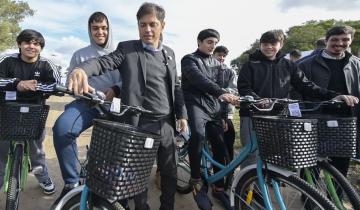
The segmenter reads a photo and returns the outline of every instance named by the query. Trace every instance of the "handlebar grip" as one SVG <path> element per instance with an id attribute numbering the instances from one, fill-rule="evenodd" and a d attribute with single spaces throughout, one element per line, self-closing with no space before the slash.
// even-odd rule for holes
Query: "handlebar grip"
<path id="1" fill-rule="evenodd" d="M 60 92 L 64 92 L 68 91 L 67 87 L 57 84 L 55 87 L 55 90 Z"/>

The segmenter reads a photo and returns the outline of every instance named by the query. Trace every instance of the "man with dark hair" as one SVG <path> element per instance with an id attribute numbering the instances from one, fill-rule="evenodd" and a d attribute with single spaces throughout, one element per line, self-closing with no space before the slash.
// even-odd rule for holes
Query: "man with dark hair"
<path id="1" fill-rule="evenodd" d="M 228 55 L 229 51 L 225 46 L 217 46 L 214 51 L 214 56 L 219 62 L 223 64 L 227 55 Z"/>
<path id="2" fill-rule="evenodd" d="M 189 119 L 189 123 L 191 134 L 188 151 L 191 171 L 191 179 L 190 181 L 193 186 L 193 192 L 194 198 L 199 208 L 204 210 L 211 209 L 211 202 L 208 197 L 206 187 L 202 182 L 200 174 L 201 152 L 202 146 L 206 140 L 205 133 L 212 146 L 213 156 L 215 160 L 222 164 L 226 164 L 226 151 L 224 141 L 224 132 L 223 125 L 221 120 L 226 118 L 226 112 L 221 107 L 220 99 L 226 102 L 234 102 L 237 97 L 228 93 L 222 87 L 223 83 L 222 70 L 222 66 L 220 62 L 215 59 L 212 55 L 216 46 L 220 39 L 219 33 L 213 29 L 206 29 L 199 32 L 197 39 L 198 49 L 193 53 L 184 56 L 181 61 L 182 81 L 182 88 L 184 93 L 184 97 Z M 224 191 L 224 180 L 220 179 L 215 185 L 213 192 L 213 196 L 221 200 L 226 209 L 231 208 L 227 197 Z M 216 173 L 220 168 L 214 167 Z"/>
<path id="3" fill-rule="evenodd" d="M 249 61 L 244 64 L 240 71 L 237 83 L 238 91 L 241 96 L 252 95 L 255 99 L 268 98 L 289 98 L 290 88 L 293 87 L 303 95 L 322 100 L 327 100 L 331 99 L 344 100 L 348 105 L 352 106 L 358 102 L 358 98 L 353 96 L 343 95 L 336 91 L 323 86 L 318 86 L 307 79 L 303 71 L 302 71 L 292 62 L 284 58 L 280 51 L 283 45 L 284 35 L 277 30 L 273 30 L 264 33 L 261 37 L 260 42 L 260 50 L 258 50 L 249 56 Z M 253 130 L 249 112 L 248 109 L 240 107 L 240 139 L 243 146 L 250 142 L 250 134 Z M 242 168 L 255 162 L 255 155 L 250 155 L 241 165 Z"/>
<path id="4" fill-rule="evenodd" d="M 57 67 L 49 60 L 39 55 L 45 45 L 45 40 L 41 33 L 30 29 L 26 29 L 19 34 L 16 39 L 19 48 L 19 52 L 11 55 L 6 55 L 0 58 L 0 103 L 9 100 L 8 96 L 12 91 L 18 97 L 30 103 L 42 104 L 46 102 L 37 91 L 53 91 L 53 87 L 56 83 L 60 83 L 60 77 Z M 40 186 L 45 194 L 53 194 L 55 191 L 55 186 L 49 175 L 45 159 L 45 153 L 43 149 L 43 142 L 45 138 L 45 131 L 38 140 L 29 141 L 30 157 L 33 172 L 38 181 Z M 5 165 L 9 144 L 8 142 L 0 141 L 0 189 L 3 183 Z"/>
<path id="5" fill-rule="evenodd" d="M 292 50 L 289 54 L 290 61 L 295 62 L 301 58 L 301 54 L 302 55 L 300 50 L 296 49 Z"/>
<path id="6" fill-rule="evenodd" d="M 79 185 L 79 174 L 77 168 L 77 148 L 76 139 L 82 132 L 92 126 L 92 119 L 99 117 L 99 113 L 97 109 L 89 105 L 87 102 L 80 99 L 77 99 L 66 105 L 64 111 L 55 122 L 53 129 L 53 137 L 55 150 L 57 155 L 62 176 L 65 185 L 61 193 L 54 203 L 53 206 L 57 205 L 67 192 Z M 88 33 L 90 41 L 90 45 L 80 49 L 75 52 L 72 57 L 68 69 L 68 75 L 70 75 L 73 69 L 82 62 L 86 60 L 108 54 L 115 49 L 113 42 L 111 25 L 109 20 L 105 14 L 101 12 L 95 12 L 89 17 L 88 24 Z M 115 96 L 119 94 L 121 86 L 121 79 L 118 71 L 111 71 L 99 76 L 89 78 L 89 83 L 97 90 L 104 92 L 107 100 L 111 100 Z"/>
<path id="7" fill-rule="evenodd" d="M 326 47 L 317 54 L 304 60 L 303 62 L 299 63 L 299 67 L 309 79 L 321 87 L 334 91 L 340 94 L 349 94 L 360 98 L 360 81 L 359 77 L 360 73 L 360 59 L 346 50 L 350 47 L 354 37 L 355 31 L 351 26 L 334 26 L 327 31 L 325 41 L 326 39 Z M 331 157 L 331 163 L 345 176 L 347 175 L 349 164 L 349 158 L 335 157 Z M 304 96 L 305 99 L 314 99 L 308 96 Z M 358 109 L 355 113 L 360 113 Z"/>
<path id="8" fill-rule="evenodd" d="M 84 93 L 94 90 L 88 83 L 88 77 L 101 74 L 112 69 L 118 69 L 121 74 L 123 83 L 120 95 L 124 104 L 136 106 L 141 106 L 153 112 L 153 114 L 144 114 L 140 116 L 136 114 L 127 114 L 124 120 L 128 123 L 161 135 L 161 142 L 158 151 L 158 158 L 161 177 L 161 183 L 160 210 L 173 210 L 176 188 L 177 176 L 174 134 L 177 125 L 180 131 L 187 131 L 187 116 L 182 93 L 178 80 L 175 62 L 175 56 L 172 49 L 164 45 L 161 41 L 161 35 L 164 29 L 165 24 L 164 20 L 165 12 L 161 6 L 151 3 L 144 3 L 139 9 L 137 13 L 137 20 L 140 40 L 132 40 L 119 43 L 117 49 L 113 52 L 107 55 L 85 61 L 73 70 L 69 78 L 69 83 L 68 87 L 78 94 Z M 134 197 L 136 210 L 145 210 L 150 209 L 147 203 L 147 191 Z"/>

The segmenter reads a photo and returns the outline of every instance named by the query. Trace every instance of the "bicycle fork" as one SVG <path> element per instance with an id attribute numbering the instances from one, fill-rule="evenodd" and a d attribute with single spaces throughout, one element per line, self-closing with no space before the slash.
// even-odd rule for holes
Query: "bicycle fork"
<path id="1" fill-rule="evenodd" d="M 264 198 L 263 200 L 265 205 L 266 209 L 270 210 L 274 209 L 272 207 L 272 204 L 270 200 L 268 187 L 265 181 L 265 179 L 263 175 L 263 165 L 262 160 L 258 159 L 257 164 L 257 172 L 260 189 Z M 271 184 L 274 190 L 274 192 L 275 198 L 281 210 L 286 210 L 286 207 L 283 201 L 278 182 L 273 179 L 271 179 Z M 247 202 L 252 200 L 246 198 Z"/>
<path id="2" fill-rule="evenodd" d="M 20 173 L 20 183 L 19 187 L 20 187 L 19 191 L 24 191 L 27 180 L 27 176 L 29 171 L 30 162 L 29 147 L 27 143 L 23 141 L 15 141 L 10 143 L 5 170 L 4 183 L 4 192 L 6 193 L 8 189 L 9 180 L 11 172 L 11 170 L 13 167 L 14 161 L 14 157 L 17 156 L 19 157 L 19 164 L 21 164 Z M 17 151 L 16 153 L 14 152 Z"/>

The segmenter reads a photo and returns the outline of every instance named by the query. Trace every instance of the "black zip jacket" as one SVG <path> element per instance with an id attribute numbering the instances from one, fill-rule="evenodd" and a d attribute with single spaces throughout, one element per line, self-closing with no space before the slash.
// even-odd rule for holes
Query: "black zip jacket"
<path id="1" fill-rule="evenodd" d="M 40 92 L 18 92 L 17 95 L 20 98 L 32 98 L 36 96 L 41 96 L 45 92 L 52 92 L 55 84 L 60 84 L 60 75 L 57 68 L 50 60 L 40 57 L 36 62 L 32 63 L 27 63 L 21 60 L 19 52 L 11 55 L 6 55 L 0 58 L 0 101 L 5 100 L 5 94 L 3 91 L 17 91 L 17 84 L 22 80 L 37 80 L 38 83 L 36 89 Z"/>
<path id="2" fill-rule="evenodd" d="M 218 61 L 210 55 L 205 54 L 197 50 L 196 52 L 187 55 L 183 57 L 181 61 L 182 83 L 182 88 L 186 105 L 186 106 L 193 105 L 201 107 L 209 116 L 213 118 L 218 118 L 223 117 L 227 114 L 220 111 L 222 111 L 220 103 L 218 97 L 226 92 L 221 86 L 221 80 L 223 75 L 219 73 L 222 67 L 219 61 Z"/>
<path id="3" fill-rule="evenodd" d="M 305 75 L 294 63 L 283 57 L 280 52 L 277 55 L 275 60 L 268 60 L 259 49 L 249 56 L 249 61 L 244 64 L 240 71 L 237 83 L 238 91 L 241 96 L 250 95 L 257 99 L 262 98 L 289 98 L 290 91 L 292 86 L 303 95 L 308 95 L 312 97 L 324 100 L 332 99 L 339 94 L 316 85 L 305 77 Z M 244 109 L 240 109 L 240 116 L 247 116 L 250 114 Z"/>

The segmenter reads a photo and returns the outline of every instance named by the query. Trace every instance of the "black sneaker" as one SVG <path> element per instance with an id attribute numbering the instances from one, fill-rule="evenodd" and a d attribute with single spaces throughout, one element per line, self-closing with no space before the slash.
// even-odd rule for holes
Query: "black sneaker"
<path id="1" fill-rule="evenodd" d="M 193 195 L 194 199 L 197 204 L 197 205 L 200 210 L 211 210 L 213 205 L 207 194 L 207 186 L 205 185 L 200 181 L 201 182 L 193 183 Z"/>
<path id="2" fill-rule="evenodd" d="M 228 210 L 233 210 L 235 209 L 231 207 L 230 202 L 229 196 L 223 191 L 217 191 L 213 190 L 212 192 L 212 196 L 216 199 L 220 201 L 225 209 Z"/>
<path id="3" fill-rule="evenodd" d="M 59 196 L 52 205 L 51 208 L 51 209 L 55 209 L 58 204 L 63 197 L 69 192 L 76 187 L 79 186 L 79 183 L 75 183 L 73 184 L 66 184 L 62 190 L 62 191 Z"/>
<path id="4" fill-rule="evenodd" d="M 45 181 L 40 183 L 39 184 L 40 188 L 42 188 L 44 194 L 49 195 L 53 194 L 54 192 L 55 194 L 55 186 L 53 182 L 50 177 Z"/>

